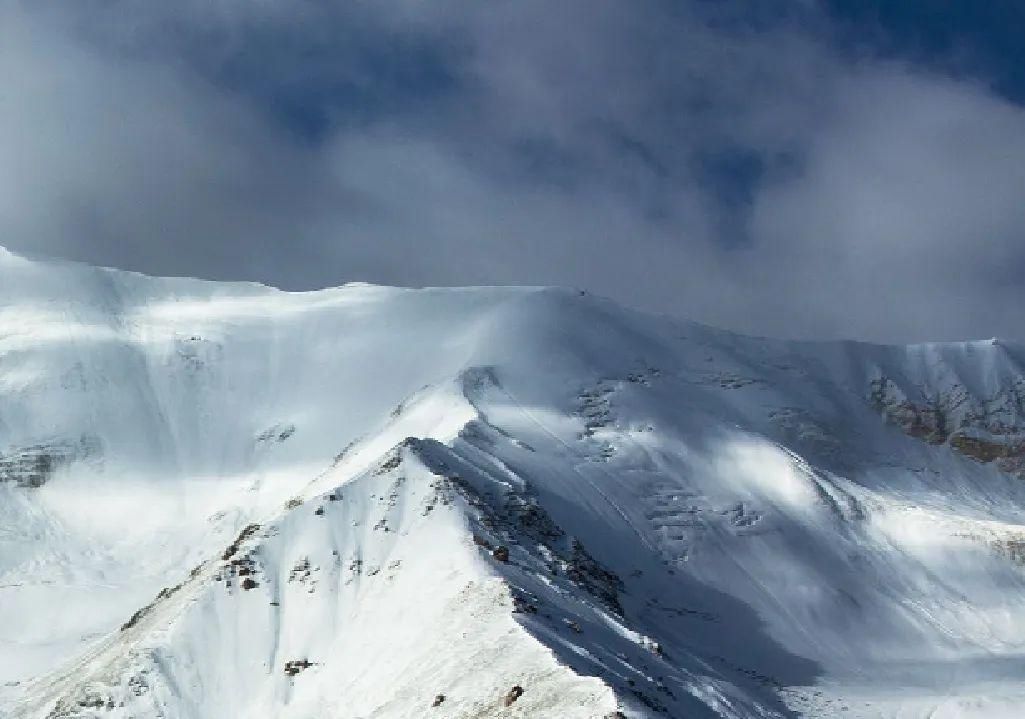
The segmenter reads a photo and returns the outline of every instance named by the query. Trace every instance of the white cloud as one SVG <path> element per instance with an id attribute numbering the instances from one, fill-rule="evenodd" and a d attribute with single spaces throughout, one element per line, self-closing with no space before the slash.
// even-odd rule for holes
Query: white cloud
<path id="1" fill-rule="evenodd" d="M 302 5 L 222 1 L 213 13 L 206 4 L 38 6 L 12 3 L 0 10 L 0 69 L 7 79 L 0 101 L 0 243 L 153 272 L 259 279 L 297 288 L 357 279 L 404 284 L 553 283 L 585 286 L 633 304 L 750 331 L 775 334 L 909 340 L 998 334 L 1025 337 L 1017 311 L 1025 295 L 1019 269 L 1025 262 L 1025 112 L 979 84 L 889 62 L 844 57 L 799 23 L 755 27 L 706 17 L 693 6 L 581 2 L 482 5 L 464 2 Z M 736 150 L 759 159 L 763 172 L 749 203 L 722 204 L 699 167 L 700 158 Z M 280 115 L 282 96 L 324 115 L 324 131 L 307 139 Z M 718 238 L 724 213 L 747 238 L 738 246 Z M 444 79 L 431 88 L 431 62 Z"/>

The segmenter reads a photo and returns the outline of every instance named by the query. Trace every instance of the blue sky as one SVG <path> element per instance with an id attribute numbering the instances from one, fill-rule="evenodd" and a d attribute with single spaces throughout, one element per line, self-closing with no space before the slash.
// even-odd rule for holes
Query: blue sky
<path id="1" fill-rule="evenodd" d="M 765 335 L 903 341 L 999 336 L 1025 338 L 1021 313 L 1025 292 L 1025 51 L 1019 41 L 1025 10 L 1014 2 L 848 0 L 620 2 L 601 0 L 314 2 L 229 0 L 153 3 L 89 0 L 67 3 L 13 1 L 0 6 L 0 67 L 9 81 L 0 93 L 0 241 L 12 248 L 156 273 L 257 280 L 297 290 L 357 280 L 403 285 L 558 284 L 585 287 L 639 307 Z"/>
<path id="2" fill-rule="evenodd" d="M 830 0 L 825 7 L 836 28 L 837 36 L 854 47 L 866 46 L 879 55 L 908 59 L 938 71 L 964 76 L 973 76 L 985 82 L 995 91 L 1017 102 L 1025 101 L 1025 47 L 1021 42 L 1021 32 L 1025 24 L 1025 6 L 1014 0 L 988 0 L 984 2 L 969 0 L 936 0 L 929 2 L 900 2 L 893 0 Z"/>

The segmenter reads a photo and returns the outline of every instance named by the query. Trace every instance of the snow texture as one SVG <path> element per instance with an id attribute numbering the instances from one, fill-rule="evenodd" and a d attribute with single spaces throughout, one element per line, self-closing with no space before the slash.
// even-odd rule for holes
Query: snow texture
<path id="1" fill-rule="evenodd" d="M 1019 717 L 1025 696 L 1025 348 L 997 341 L 902 346 L 789 342 L 743 337 L 691 323 L 640 314 L 576 291 L 542 288 L 397 289 L 355 284 L 311 293 L 288 293 L 262 286 L 161 278 L 17 256 L 0 249 L 0 715 L 17 719 L 165 717 L 169 719 L 376 718 Z"/>

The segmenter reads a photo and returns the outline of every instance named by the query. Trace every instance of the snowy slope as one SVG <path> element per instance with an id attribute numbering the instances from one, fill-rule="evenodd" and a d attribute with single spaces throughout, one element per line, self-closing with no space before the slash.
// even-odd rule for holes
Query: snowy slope
<path id="1" fill-rule="evenodd" d="M 361 285 L 292 294 L 257 285 L 167 279 L 20 257 L 0 252 L 0 714 L 21 717 L 530 717 L 1019 716 L 1025 697 L 1025 349 L 995 341 L 903 347 L 762 340 L 636 313 L 569 290 L 515 288 L 401 290 Z"/>

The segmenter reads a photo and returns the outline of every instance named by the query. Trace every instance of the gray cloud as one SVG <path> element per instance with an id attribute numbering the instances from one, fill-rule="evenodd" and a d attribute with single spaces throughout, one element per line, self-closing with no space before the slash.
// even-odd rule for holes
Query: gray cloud
<path id="1" fill-rule="evenodd" d="M 809 6 L 775 22 L 701 3 L 537 2 L 258 3 L 223 0 L 211 3 L 6 4 L 0 12 L 0 68 L 10 81 L 0 97 L 0 244 L 151 272 L 265 281 L 294 289 L 358 280 L 403 284 L 567 284 L 589 288 L 633 305 L 764 334 L 897 340 L 1025 334 L 1015 309 L 1023 303 L 1025 110 L 998 97 L 978 81 L 941 76 L 924 68 L 845 53 L 826 42 L 822 15 Z"/>

